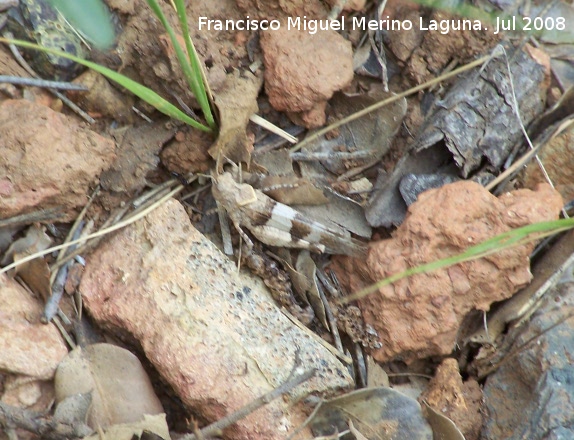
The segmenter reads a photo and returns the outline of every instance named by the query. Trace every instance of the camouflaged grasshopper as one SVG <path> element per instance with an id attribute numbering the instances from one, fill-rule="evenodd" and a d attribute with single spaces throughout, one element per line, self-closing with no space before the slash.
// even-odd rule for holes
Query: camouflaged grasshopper
<path id="1" fill-rule="evenodd" d="M 365 254 L 366 248 L 365 244 L 351 237 L 348 231 L 333 222 L 325 222 L 321 223 L 308 219 L 300 213 L 287 205 L 277 202 L 260 191 L 245 183 L 238 183 L 229 171 L 214 177 L 212 192 L 215 199 L 226 211 L 233 224 L 247 244 L 252 246 L 252 242 L 242 229 L 246 228 L 260 241 L 270 246 L 307 249 L 313 252 L 336 254 L 357 255 Z"/>

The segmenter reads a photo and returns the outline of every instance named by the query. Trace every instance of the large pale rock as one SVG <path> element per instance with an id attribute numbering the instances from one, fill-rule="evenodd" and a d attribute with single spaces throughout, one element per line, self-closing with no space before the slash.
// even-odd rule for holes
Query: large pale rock
<path id="1" fill-rule="evenodd" d="M 37 209 L 61 208 L 67 219 L 75 218 L 72 209 L 85 205 L 87 198 L 87 192 L 102 171 L 110 165 L 115 157 L 115 143 L 86 128 L 74 119 L 52 110 L 48 107 L 23 100 L 7 100 L 0 105 L 0 218 L 5 218 Z"/>
<path id="2" fill-rule="evenodd" d="M 325 103 L 332 97 L 333 93 L 349 85 L 353 79 L 352 57 L 353 57 L 351 43 L 334 31 L 330 30 L 322 31 L 312 34 L 305 30 L 289 29 L 286 23 L 282 23 L 281 29 L 262 32 L 261 45 L 264 54 L 265 74 L 265 89 L 271 104 L 277 110 L 289 112 L 308 112 L 314 116 L 310 119 L 302 116 L 302 121 L 312 123 L 315 127 L 325 122 Z"/>
<path id="3" fill-rule="evenodd" d="M 27 376 L 34 379 L 47 380 L 53 378 L 56 368 L 63 357 L 69 352 L 58 330 L 53 324 L 45 325 L 40 322 L 42 307 L 39 301 L 16 282 L 5 275 L 0 274 L 0 372 Z"/>
<path id="4" fill-rule="evenodd" d="M 487 311 L 493 302 L 506 299 L 530 281 L 529 259 L 534 243 L 499 252 L 481 259 L 410 277 L 384 287 L 359 301 L 366 323 L 374 327 L 380 336 L 382 346 L 372 354 L 379 362 L 394 359 L 412 360 L 429 356 L 450 354 L 455 344 L 457 332 L 464 317 L 473 309 Z M 412 267 L 458 254 L 471 246 L 502 233 L 531 223 L 556 219 L 562 206 L 561 196 L 547 185 L 540 185 L 536 191 L 520 190 L 505 194 L 498 199 L 478 184 L 468 181 L 462 181 L 420 194 L 416 202 L 410 206 L 407 218 L 390 239 L 372 243 L 366 261 L 349 258 L 338 258 L 336 266 L 339 276 L 350 291 L 355 292 L 375 282 Z"/>
<path id="5" fill-rule="evenodd" d="M 346 369 L 331 353 L 296 327 L 277 309 L 261 281 L 238 273 L 236 267 L 208 240 L 192 227 L 184 209 L 178 202 L 171 200 L 145 218 L 114 236 L 90 256 L 80 288 L 88 311 L 102 326 L 138 340 L 147 357 L 188 407 L 209 421 L 214 421 L 237 409 L 286 380 L 295 362 L 298 350 L 303 369 L 318 368 L 317 376 L 295 390 L 296 395 L 311 391 L 326 392 L 352 385 Z M 289 407 L 292 399 L 278 399 L 239 422 L 225 433 L 228 439 L 282 439 L 305 419 L 300 405 Z"/>

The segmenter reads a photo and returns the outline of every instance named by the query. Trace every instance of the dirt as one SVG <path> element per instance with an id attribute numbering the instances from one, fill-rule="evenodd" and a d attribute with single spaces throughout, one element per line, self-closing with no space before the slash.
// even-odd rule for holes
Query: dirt
<path id="1" fill-rule="evenodd" d="M 305 384 L 223 431 L 226 439 L 284 439 L 300 425 L 313 408 L 305 398 L 308 393 L 329 397 L 342 394 L 354 387 L 346 354 L 336 344 L 316 309 L 319 299 L 301 299 L 285 283 L 291 267 L 273 249 L 262 248 L 258 259 L 274 269 L 255 271 L 278 279 L 261 281 L 236 270 L 224 255 L 194 227 L 220 241 L 206 175 L 232 163 L 251 164 L 253 172 L 266 170 L 251 158 L 257 146 L 275 141 L 249 119 L 256 113 L 289 130 L 295 124 L 308 129 L 320 128 L 338 115 L 333 97 L 340 101 L 382 85 L 381 78 L 364 78 L 354 73 L 354 56 L 363 32 L 287 30 L 285 23 L 291 17 L 324 18 L 341 1 L 224 0 L 187 2 L 192 40 L 204 66 L 217 109 L 218 137 L 161 117 L 152 107 L 89 71 L 75 81 L 90 85 L 91 92 L 68 95 L 98 121 L 90 126 L 64 108 L 60 100 L 36 88 L 0 87 L 0 256 L 23 232 L 23 228 L 50 215 L 60 221 L 48 231 L 60 243 L 96 187 L 101 193 L 86 215 L 87 229 L 99 227 L 106 218 L 132 206 L 132 199 L 174 177 L 185 183 L 192 171 L 200 178 L 179 195 L 181 202 L 170 200 L 143 220 L 104 240 L 87 256 L 87 267 L 72 266 L 62 306 L 70 315 L 75 296 L 83 295 L 84 309 L 94 321 L 95 333 L 128 347 L 145 361 L 163 397 L 172 429 L 192 431 L 195 421 L 202 427 L 221 418 L 276 387 L 301 370 L 313 367 L 317 374 Z M 387 286 L 345 308 L 339 303 L 341 293 L 326 292 L 346 348 L 362 348 L 389 371 L 404 373 L 413 367 L 433 376 L 418 398 L 453 420 L 469 440 L 479 438 L 484 420 L 482 384 L 464 367 L 473 353 L 456 351 L 461 330 L 470 314 L 485 311 L 530 282 L 529 256 L 535 244 L 528 244 L 474 261 L 415 276 Z M 385 277 L 416 265 L 451 256 L 500 233 L 535 222 L 557 219 L 564 201 L 573 198 L 568 133 L 554 139 L 541 156 L 557 189 L 552 189 L 533 162 L 512 185 L 522 188 L 496 197 L 476 182 L 462 181 L 422 193 L 410 207 L 404 223 L 395 230 L 377 229 L 363 257 L 316 258 L 317 271 L 328 265 L 343 292 L 354 293 Z M 39 411 L 49 410 L 53 397 L 52 377 L 68 350 L 54 325 L 41 325 L 42 302 L 37 292 L 26 291 L 15 281 L 0 273 L 0 341 L 12 341 L 0 351 L 0 388 L 2 402 Z M 389 0 L 385 12 L 389 19 L 413 20 L 413 32 L 388 32 L 385 36 L 392 92 L 401 92 L 487 53 L 504 37 L 485 30 L 446 34 L 421 30 L 418 23 L 455 18 L 444 11 L 430 11 L 415 3 Z M 142 0 L 108 0 L 124 26 L 116 49 L 101 58 L 108 66 L 149 87 L 173 103 L 182 102 L 198 112 L 198 104 L 186 83 L 167 33 Z M 407 113 L 392 141 L 384 140 L 385 156 L 374 163 L 347 161 L 343 173 L 359 162 L 370 181 L 390 170 L 407 149 L 427 113 L 422 94 L 409 97 Z M 253 19 L 278 19 L 282 30 L 259 32 L 199 28 L 199 18 L 240 20 L 248 16 Z M 4 48 L 0 46 L 0 73 L 27 76 Z M 374 11 L 372 2 L 344 1 L 347 18 Z M 280 311 L 264 284 L 281 296 L 281 310 L 287 309 L 310 325 L 301 330 Z M 325 171 L 324 181 L 332 188 L 353 188 L 340 176 Z M 350 193 L 347 201 L 354 209 L 338 216 L 355 216 L 367 199 Z M 169 22 L 177 29 L 177 16 L 170 7 L 163 8 Z M 364 145 L 338 146 L 334 151 L 361 151 Z M 303 169 L 284 154 L 290 173 Z M 433 91 L 438 100 L 450 84 L 443 84 Z M 153 122 L 144 122 L 131 110 L 134 106 Z M 540 87 L 552 88 L 552 100 L 557 101 L 556 85 L 547 83 Z M 53 264 L 55 256 L 47 255 L 44 265 Z M 25 216 L 6 226 L 4 220 Z M 21 438 L 38 438 L 19 431 Z"/>

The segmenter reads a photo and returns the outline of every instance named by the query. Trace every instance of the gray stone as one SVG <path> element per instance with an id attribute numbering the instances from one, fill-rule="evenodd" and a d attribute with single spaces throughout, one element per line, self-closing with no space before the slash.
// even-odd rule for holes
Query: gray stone
<path id="1" fill-rule="evenodd" d="M 574 283 L 569 281 L 559 285 L 547 294 L 545 300 L 528 325 L 513 329 L 506 337 L 513 342 L 509 348 L 509 353 L 518 352 L 514 357 L 505 360 L 497 371 L 488 378 L 484 389 L 488 414 L 483 432 L 483 438 L 488 440 L 501 439 L 574 439 L 574 367 L 571 362 L 574 357 L 574 320 L 572 316 L 574 304 Z"/>

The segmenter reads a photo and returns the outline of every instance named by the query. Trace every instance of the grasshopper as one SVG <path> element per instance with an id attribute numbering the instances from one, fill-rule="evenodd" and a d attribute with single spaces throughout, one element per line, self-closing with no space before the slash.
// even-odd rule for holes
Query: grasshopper
<path id="1" fill-rule="evenodd" d="M 364 254 L 366 250 L 365 244 L 351 237 L 348 231 L 333 222 L 324 222 L 320 223 L 309 219 L 294 209 L 284 204 L 277 202 L 260 191 L 245 183 L 238 183 L 229 171 L 214 177 L 212 192 L 215 199 L 225 210 L 238 232 L 251 248 L 252 242 L 242 229 L 246 228 L 260 241 L 271 246 L 306 249 L 313 252 L 334 254 L 359 255 Z"/>

